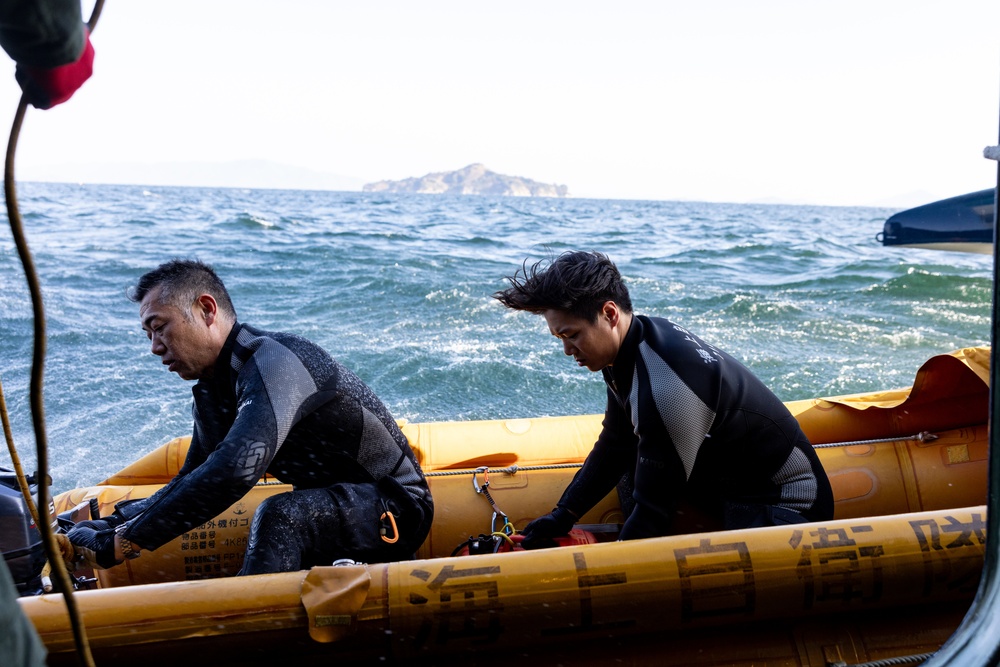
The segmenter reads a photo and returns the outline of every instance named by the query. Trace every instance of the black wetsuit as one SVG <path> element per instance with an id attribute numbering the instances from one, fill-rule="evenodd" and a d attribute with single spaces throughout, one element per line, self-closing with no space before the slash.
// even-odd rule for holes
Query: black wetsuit
<path id="1" fill-rule="evenodd" d="M 602 433 L 585 463 L 558 503 L 580 517 L 625 477 L 625 486 L 634 485 L 630 498 L 623 498 L 623 507 L 635 502 L 622 531 L 622 540 L 679 532 L 674 519 L 679 510 L 697 513 L 708 519 L 701 529 L 737 528 L 828 519 L 833 517 L 833 494 L 822 465 L 794 417 L 777 397 L 739 361 L 665 319 L 635 316 L 612 366 L 603 371 L 609 394 Z M 683 532 L 698 532 L 688 524 Z"/>
<path id="2" fill-rule="evenodd" d="M 177 477 L 147 500 L 121 509 L 131 519 L 123 535 L 145 549 L 154 549 L 223 512 L 253 487 L 265 471 L 294 487 L 294 491 L 270 497 L 259 506 L 252 525 L 246 558 L 241 574 L 296 570 L 346 557 L 368 563 L 411 558 L 428 534 L 434 508 L 425 478 L 406 439 L 385 406 L 359 378 L 315 344 L 295 335 L 262 331 L 237 323 L 221 352 L 212 378 L 199 380 L 194 387 L 194 429 L 188 455 Z M 379 537 L 380 517 L 387 507 L 394 514 L 401 539 L 390 545 Z"/>

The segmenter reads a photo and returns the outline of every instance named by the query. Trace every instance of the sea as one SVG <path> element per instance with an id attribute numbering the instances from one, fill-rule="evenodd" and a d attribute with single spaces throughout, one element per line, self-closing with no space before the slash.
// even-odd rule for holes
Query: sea
<path id="1" fill-rule="evenodd" d="M 899 209 L 692 202 L 385 194 L 348 192 L 25 183 L 16 188 L 25 230 L 42 288 L 45 324 L 44 407 L 53 493 L 96 483 L 173 437 L 191 433 L 191 384 L 168 372 L 153 355 L 127 291 L 142 273 L 171 258 L 196 258 L 211 264 L 229 287 L 241 321 L 266 329 L 294 332 L 318 342 L 370 385 L 397 418 L 417 422 L 514 418 L 603 412 L 605 392 L 601 376 L 576 366 L 537 315 L 508 311 L 491 297 L 521 267 L 569 250 L 598 250 L 612 257 L 625 277 L 637 313 L 668 318 L 739 358 L 785 401 L 910 386 L 919 366 L 933 355 L 990 342 L 992 256 L 884 247 L 875 239 L 886 218 Z M 0 375 L 14 441 L 28 473 L 38 465 L 28 395 L 34 324 L 25 274 L 8 227 L 0 227 Z M 4 446 L 0 466 L 11 466 Z"/>

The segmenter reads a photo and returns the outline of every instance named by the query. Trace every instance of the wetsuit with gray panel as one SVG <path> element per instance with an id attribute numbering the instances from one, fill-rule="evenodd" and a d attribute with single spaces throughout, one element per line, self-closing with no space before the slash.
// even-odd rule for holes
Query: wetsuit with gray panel
<path id="1" fill-rule="evenodd" d="M 788 408 L 738 360 L 664 318 L 635 316 L 612 366 L 604 369 L 608 400 L 602 431 L 596 445 L 558 503 L 579 516 L 591 508 L 619 483 L 628 490 L 622 504 L 628 515 L 621 537 L 627 539 L 715 529 L 730 529 L 830 519 L 833 515 L 833 499 L 830 484 L 817 455 Z M 678 516 L 699 517 L 699 523 L 680 526 Z"/>
<path id="2" fill-rule="evenodd" d="M 145 549 L 154 549 L 219 515 L 245 495 L 266 472 L 294 487 L 292 491 L 270 497 L 258 507 L 252 525 L 242 574 L 298 570 L 344 558 L 363 562 L 384 562 L 411 558 L 428 534 L 434 507 L 425 478 L 407 440 L 385 406 L 364 382 L 314 343 L 295 335 L 260 330 L 236 323 L 220 355 L 212 377 L 199 380 L 193 388 L 194 429 L 187 459 L 175 479 L 148 499 L 121 509 L 131 518 L 123 535 Z M 395 517 L 400 539 L 391 544 L 382 538 L 380 516 L 387 511 Z"/>

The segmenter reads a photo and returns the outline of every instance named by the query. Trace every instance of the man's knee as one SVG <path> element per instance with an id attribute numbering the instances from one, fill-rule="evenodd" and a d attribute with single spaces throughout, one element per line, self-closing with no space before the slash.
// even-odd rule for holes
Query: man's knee
<path id="1" fill-rule="evenodd" d="M 268 530 L 295 531 L 303 526 L 306 518 L 299 503 L 294 499 L 292 493 L 282 493 L 268 498 L 261 502 L 254 516 L 253 531 Z"/>
<path id="2" fill-rule="evenodd" d="M 252 522 L 244 564 L 239 574 L 257 574 L 301 569 L 303 556 L 311 547 L 312 536 L 306 528 L 307 515 L 291 493 L 284 493 L 267 498 L 258 506 Z"/>

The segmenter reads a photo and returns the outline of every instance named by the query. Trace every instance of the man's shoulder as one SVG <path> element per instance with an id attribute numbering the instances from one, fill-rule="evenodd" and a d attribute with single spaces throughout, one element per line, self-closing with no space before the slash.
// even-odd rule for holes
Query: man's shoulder
<path id="1" fill-rule="evenodd" d="M 652 329 L 666 328 L 673 329 L 676 325 L 671 321 L 664 317 L 635 314 L 634 317 L 644 328 L 654 328 Z"/>
<path id="2" fill-rule="evenodd" d="M 679 335 L 691 335 L 683 327 L 663 317 L 640 315 L 636 315 L 635 319 L 639 327 L 639 331 L 641 339 L 646 340 L 660 340 Z"/>
<path id="3" fill-rule="evenodd" d="M 259 329 L 248 325 L 240 325 L 241 329 L 238 333 L 233 351 L 234 366 L 245 364 L 252 358 L 265 353 L 272 363 L 280 363 L 281 359 L 289 361 L 296 360 L 312 373 L 319 371 L 321 375 L 329 375 L 331 367 L 340 366 L 324 348 L 308 339 L 297 334 Z"/>
<path id="4" fill-rule="evenodd" d="M 700 368 L 703 364 L 715 364 L 729 358 L 724 352 L 712 344 L 708 343 L 681 325 L 661 317 L 638 316 L 637 318 L 642 325 L 641 336 L 638 344 L 646 346 L 676 370 L 687 364 L 692 364 Z"/>
<path id="5" fill-rule="evenodd" d="M 287 332 L 265 330 L 245 324 L 240 324 L 240 330 L 237 337 L 237 343 L 245 347 L 258 348 L 263 345 L 274 343 L 293 350 L 306 349 L 320 351 L 323 355 L 330 356 L 320 345 L 298 334 Z"/>

